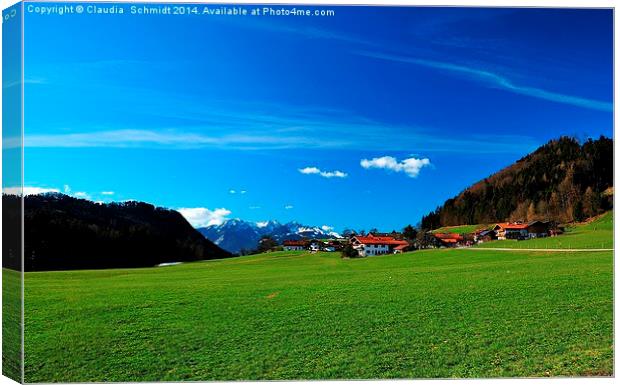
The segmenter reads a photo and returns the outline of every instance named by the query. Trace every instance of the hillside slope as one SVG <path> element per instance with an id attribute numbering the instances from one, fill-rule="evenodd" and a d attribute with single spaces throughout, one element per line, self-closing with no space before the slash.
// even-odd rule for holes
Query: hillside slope
<path id="1" fill-rule="evenodd" d="M 231 257 L 232 255 L 212 243 L 195 230 L 178 212 L 139 202 L 132 202 L 101 204 L 60 194 L 29 195 L 24 198 L 25 235 L 25 269 L 29 271 L 38 270 L 59 270 L 134 267 L 146 267 L 168 262 L 192 261 Z M 5 195 L 3 201 L 19 198 Z"/>
<path id="2" fill-rule="evenodd" d="M 582 220 L 599 214 L 611 208 L 612 202 L 613 170 L 613 140 L 603 137 L 580 144 L 575 138 L 562 137 L 551 141 L 512 165 L 476 183 L 422 218 L 421 227 L 428 230 L 446 226 L 521 220 L 546 219 L 566 223 Z"/>

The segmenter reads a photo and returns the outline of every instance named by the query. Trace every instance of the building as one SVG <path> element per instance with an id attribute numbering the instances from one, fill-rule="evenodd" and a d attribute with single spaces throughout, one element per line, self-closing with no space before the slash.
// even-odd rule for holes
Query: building
<path id="1" fill-rule="evenodd" d="M 538 220 L 534 221 L 528 223 L 528 234 L 529 238 L 533 238 L 546 237 L 550 235 L 550 231 L 553 227 L 549 221 L 542 221 Z"/>
<path id="2" fill-rule="evenodd" d="M 496 232 L 498 240 L 515 239 L 524 239 L 528 238 L 528 225 L 524 223 L 497 223 L 493 229 Z"/>
<path id="3" fill-rule="evenodd" d="M 399 246 L 409 246 L 408 242 L 402 240 L 398 240 L 389 236 L 380 236 L 382 237 L 371 235 L 365 236 L 354 236 L 351 241 L 353 248 L 357 250 L 358 254 L 362 257 L 390 254 L 402 252 L 403 248 L 398 251 L 395 249 Z"/>
<path id="4" fill-rule="evenodd" d="M 526 223 L 499 223 L 492 229 L 496 232 L 498 240 L 512 239 L 523 240 L 523 239 L 536 238 L 549 236 L 552 226 L 550 221 L 541 221 L 537 220 Z"/>
<path id="5" fill-rule="evenodd" d="M 408 251 L 410 251 L 412 246 L 409 244 L 404 244 L 394 247 L 394 254 L 399 254 Z"/>
<path id="6" fill-rule="evenodd" d="M 303 240 L 285 240 L 283 243 L 283 250 L 286 251 L 300 251 L 305 250 L 307 249 L 309 245 L 307 241 Z"/>
<path id="7" fill-rule="evenodd" d="M 461 246 L 465 244 L 465 239 L 463 235 L 454 233 L 436 233 L 432 235 L 439 241 L 440 247 L 454 247 Z"/>
<path id="8" fill-rule="evenodd" d="M 491 241 L 497 239 L 497 235 L 495 231 L 496 230 L 488 229 L 483 229 L 476 231 L 474 234 L 474 242 L 478 243 L 482 243 Z"/>

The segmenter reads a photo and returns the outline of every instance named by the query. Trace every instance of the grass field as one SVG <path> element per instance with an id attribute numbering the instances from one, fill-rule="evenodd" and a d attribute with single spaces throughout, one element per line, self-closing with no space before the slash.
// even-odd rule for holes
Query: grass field
<path id="1" fill-rule="evenodd" d="M 2 374 L 16 381 L 21 382 L 21 278 L 21 272 L 3 268 L 2 273 Z"/>
<path id="2" fill-rule="evenodd" d="M 511 240 L 494 241 L 480 244 L 475 247 L 497 247 L 520 248 L 562 248 L 566 249 L 593 248 L 613 248 L 613 212 L 610 211 L 601 216 L 589 223 L 576 225 L 566 228 L 566 233 L 556 237 L 540 238 L 521 241 Z"/>
<path id="3" fill-rule="evenodd" d="M 510 252 L 442 249 L 343 261 L 336 253 L 283 252 L 149 269 L 26 273 L 26 382 L 278 379 L 403 378 L 600 375 L 613 375 L 613 252 L 552 253 Z"/>

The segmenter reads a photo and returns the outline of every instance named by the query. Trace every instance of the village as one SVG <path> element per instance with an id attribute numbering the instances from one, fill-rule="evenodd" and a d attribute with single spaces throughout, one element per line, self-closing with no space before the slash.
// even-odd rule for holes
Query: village
<path id="1" fill-rule="evenodd" d="M 352 233 L 345 237 L 330 239 L 308 239 L 286 240 L 276 248 L 284 251 L 333 252 L 341 252 L 348 249 L 351 256 L 362 257 L 401 253 L 420 249 L 469 247 L 478 244 L 498 240 L 525 240 L 534 238 L 553 237 L 563 233 L 563 228 L 550 221 L 535 220 L 527 223 L 521 222 L 507 222 L 481 227 L 472 232 L 465 232 L 431 231 L 418 233 L 414 236 L 407 236 L 402 232 L 381 233 L 372 231 L 367 234 L 360 234 Z"/>

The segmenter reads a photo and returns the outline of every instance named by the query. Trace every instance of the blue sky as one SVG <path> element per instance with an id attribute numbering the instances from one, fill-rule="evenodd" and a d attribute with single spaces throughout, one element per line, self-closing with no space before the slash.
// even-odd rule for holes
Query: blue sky
<path id="1" fill-rule="evenodd" d="M 25 12 L 25 186 L 56 190 L 101 201 L 136 199 L 184 211 L 195 225 L 219 222 L 230 217 L 253 221 L 276 220 L 342 228 L 393 230 L 419 221 L 421 216 L 474 182 L 506 166 L 560 134 L 582 138 L 612 135 L 612 14 L 611 10 L 335 7 L 335 17 L 144 16 L 128 14 L 128 4 L 123 15 L 42 15 Z"/>

